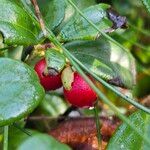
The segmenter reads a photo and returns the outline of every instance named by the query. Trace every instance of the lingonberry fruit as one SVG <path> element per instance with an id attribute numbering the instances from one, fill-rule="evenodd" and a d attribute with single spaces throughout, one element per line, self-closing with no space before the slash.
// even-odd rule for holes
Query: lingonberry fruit
<path id="1" fill-rule="evenodd" d="M 79 107 L 92 107 L 97 98 L 97 95 L 96 94 L 92 89 L 80 75 L 76 72 L 74 72 L 74 79 L 71 85 L 71 89 L 69 90 L 65 89 L 65 86 L 64 89 L 64 95 L 67 100 L 73 105 Z"/>
<path id="2" fill-rule="evenodd" d="M 62 85 L 61 78 L 61 74 L 53 75 L 45 74 L 45 70 L 47 66 L 46 63 L 45 59 L 42 59 L 38 62 L 37 62 L 34 68 L 37 73 L 40 80 L 41 85 L 43 86 L 46 91 L 53 90 L 60 88 Z"/>

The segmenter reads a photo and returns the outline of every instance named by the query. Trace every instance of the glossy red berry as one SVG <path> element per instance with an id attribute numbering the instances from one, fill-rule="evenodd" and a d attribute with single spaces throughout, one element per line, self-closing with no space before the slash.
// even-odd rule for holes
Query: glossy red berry
<path id="1" fill-rule="evenodd" d="M 92 90 L 92 89 L 80 75 L 76 72 L 74 74 L 74 81 L 72 83 L 71 88 L 70 90 L 66 90 L 64 87 L 64 95 L 67 100 L 73 105 L 79 107 L 89 107 L 93 106 L 95 101 L 96 101 L 97 97 L 96 93 Z"/>
<path id="2" fill-rule="evenodd" d="M 55 75 L 45 75 L 44 72 L 46 67 L 46 63 L 45 59 L 42 59 L 38 62 L 37 63 L 34 68 L 37 73 L 40 80 L 41 85 L 43 86 L 46 91 L 53 90 L 60 88 L 62 85 L 61 78 L 61 74 Z"/>

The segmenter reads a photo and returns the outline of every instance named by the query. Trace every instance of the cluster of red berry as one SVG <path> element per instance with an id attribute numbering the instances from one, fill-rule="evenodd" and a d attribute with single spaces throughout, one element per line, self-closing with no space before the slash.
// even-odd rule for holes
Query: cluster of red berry
<path id="1" fill-rule="evenodd" d="M 68 102 L 77 107 L 92 107 L 97 98 L 97 96 L 96 94 L 86 82 L 77 72 L 73 72 L 74 79 L 71 85 L 71 89 L 69 89 L 69 90 L 64 87 L 63 88 L 65 99 L 69 101 Z M 40 80 L 41 85 L 43 86 L 46 91 L 53 90 L 55 90 L 61 87 L 62 86 L 61 73 L 60 73 L 57 75 L 52 75 L 46 74 L 44 73 L 45 69 L 47 66 L 45 59 L 41 59 L 40 61 L 36 63 L 35 68 L 34 68 L 37 73 Z"/>

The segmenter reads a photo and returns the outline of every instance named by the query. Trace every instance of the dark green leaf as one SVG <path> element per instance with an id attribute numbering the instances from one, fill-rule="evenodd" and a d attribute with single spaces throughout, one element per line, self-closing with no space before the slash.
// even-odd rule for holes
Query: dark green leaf
<path id="1" fill-rule="evenodd" d="M 107 150 L 141 150 L 148 150 L 149 148 L 147 145 L 140 136 L 133 131 L 126 123 L 123 123 L 117 130 L 113 137 L 111 139 L 107 148 Z M 147 135 L 148 138 L 150 138 L 150 116 L 145 113 L 141 111 L 137 111 L 139 112 L 136 112 L 129 117 L 129 119 L 141 133 Z"/>
<path id="2" fill-rule="evenodd" d="M 37 150 L 71 150 L 67 145 L 60 143 L 52 137 L 48 135 L 44 134 L 39 134 L 41 133 L 37 134 L 36 134 L 30 137 L 26 140 L 21 143 L 17 150 L 28 150 L 32 148 L 32 149 Z"/>
<path id="3" fill-rule="evenodd" d="M 94 41 L 79 41 L 71 42 L 65 45 L 67 49 L 69 49 L 72 54 L 86 66 L 90 70 L 107 81 L 118 86 L 127 87 L 131 88 L 133 86 L 135 73 L 134 75 L 135 70 L 134 61 L 133 57 L 128 53 L 123 50 L 111 42 L 101 37 L 101 39 Z"/>
<path id="4" fill-rule="evenodd" d="M 46 54 L 46 58 L 47 66 L 48 70 L 54 72 L 55 70 L 56 73 L 60 73 L 64 67 L 66 62 L 65 59 L 64 55 L 57 50 L 53 49 L 47 49 Z"/>
<path id="5" fill-rule="evenodd" d="M 0 126 L 4 125 L 9 124 L 26 116 L 34 110 L 42 99 L 43 99 L 44 95 L 44 91 L 40 84 L 37 76 L 33 70 L 28 66 L 18 61 L 13 60 L 8 58 L 0 58 L 0 85 Z"/>
<path id="6" fill-rule="evenodd" d="M 83 9 L 96 4 L 96 0 L 87 0 L 89 1 L 85 0 L 72 0 L 78 7 L 79 8 L 82 10 Z"/>
<path id="7" fill-rule="evenodd" d="M 99 33 L 98 32 L 98 31 L 93 28 L 81 15 L 78 14 L 74 17 L 63 27 L 59 36 L 60 40 L 64 41 L 68 41 L 80 39 L 95 39 Z M 100 4 L 98 5 L 92 6 L 87 8 L 83 10 L 83 14 L 96 25 L 97 25 L 98 28 L 105 32 L 107 32 L 107 28 L 108 29 L 112 27 L 112 21 L 110 20 L 109 19 L 107 15 L 107 9 L 111 7 L 110 6 L 106 4 Z"/>
<path id="8" fill-rule="evenodd" d="M 76 12 L 72 6 L 71 7 L 70 3 L 66 3 L 65 16 L 62 22 L 59 26 L 59 28 L 58 26 L 56 32 L 59 33 L 63 26 L 66 25 L 67 22 L 73 17 L 75 17 L 73 16 L 77 13 Z M 96 4 L 95 0 L 87 0 L 89 1 L 85 0 L 73 0 L 73 1 L 78 7 L 78 8 L 82 10 L 88 7 Z"/>
<path id="9" fill-rule="evenodd" d="M 37 2 L 39 6 L 41 12 L 45 22 L 47 26 L 50 30 L 53 30 L 61 23 L 65 16 L 66 0 L 37 0 Z M 32 10 L 33 14 L 35 12 L 33 6 L 31 2 L 27 0 L 21 0 L 28 9 Z"/>
<path id="10" fill-rule="evenodd" d="M 0 0 L 0 33 L 1 31 L 4 37 L 4 43 L 13 45 L 15 44 L 22 45 L 37 44 L 41 39 L 41 37 L 40 32 L 41 32 L 40 28 L 36 23 L 36 21 L 31 18 L 28 14 L 21 6 L 16 4 L 13 0 Z"/>
<path id="11" fill-rule="evenodd" d="M 45 20 L 47 25 L 49 29 L 53 30 L 61 23 L 64 18 L 65 14 L 66 2 L 65 0 L 38 0 L 39 6 L 41 10 L 42 16 L 43 14 L 44 20 Z"/>

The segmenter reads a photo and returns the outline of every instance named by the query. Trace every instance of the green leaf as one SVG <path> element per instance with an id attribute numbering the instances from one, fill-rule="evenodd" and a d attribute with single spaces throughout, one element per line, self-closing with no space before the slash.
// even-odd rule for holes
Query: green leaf
<path id="1" fill-rule="evenodd" d="M 92 27 L 91 26 L 83 17 L 78 14 L 70 20 L 62 29 L 60 33 L 59 37 L 61 41 L 69 41 L 73 40 L 82 39 L 91 40 L 96 38 L 98 34 L 99 34 L 97 30 L 96 30 Z M 90 20 L 99 28 L 104 32 L 107 32 L 107 29 L 111 28 L 113 24 L 112 25 L 112 21 L 108 18 L 107 13 L 108 8 L 110 8 L 110 6 L 106 4 L 101 4 L 93 6 L 87 8 L 83 10 L 83 14 Z"/>
<path id="2" fill-rule="evenodd" d="M 41 133 L 34 135 L 30 137 L 22 143 L 21 144 L 18 148 L 17 150 L 27 150 L 33 148 L 31 149 L 40 150 L 71 150 L 67 145 L 60 143 L 52 137 L 48 135 L 44 134 L 39 134 Z"/>
<path id="3" fill-rule="evenodd" d="M 67 22 L 73 17 L 75 17 L 73 16 L 77 13 L 76 12 L 72 6 L 71 7 L 70 3 L 66 3 L 65 14 L 65 15 L 62 22 L 57 28 L 55 31 L 57 33 L 59 33 L 64 25 L 66 25 Z M 73 0 L 73 1 L 78 7 L 78 8 L 82 10 L 88 7 L 96 4 L 95 0 L 87 0 L 89 1 L 85 0 Z"/>
<path id="4" fill-rule="evenodd" d="M 43 99 L 44 95 L 44 91 L 40 84 L 37 76 L 33 70 L 28 66 L 18 61 L 13 60 L 8 58 L 0 58 L 0 85 L 0 126 L 4 125 L 9 124 L 26 116 L 30 113 L 38 106 L 39 102 Z"/>
<path id="5" fill-rule="evenodd" d="M 4 39 L 4 43 L 12 45 L 18 44 L 16 45 L 25 45 L 36 44 L 42 40 L 41 30 L 36 21 L 31 18 L 25 10 L 18 4 L 17 4 L 12 0 L 0 0 L 0 31 L 3 35 Z"/>
<path id="6" fill-rule="evenodd" d="M 66 63 L 64 55 L 57 50 L 55 49 L 47 49 L 46 52 L 46 57 L 47 67 L 50 72 L 52 69 L 53 73 L 54 71 L 58 73 L 60 73 L 63 69 Z"/>
<path id="7" fill-rule="evenodd" d="M 149 12 L 150 14 L 150 0 L 142 0 L 143 3 Z"/>
<path id="8" fill-rule="evenodd" d="M 71 42 L 65 45 L 66 48 L 69 49 L 72 54 L 80 61 L 90 70 L 110 83 L 114 84 L 118 86 L 126 87 L 130 88 L 133 86 L 134 82 L 135 71 L 134 60 L 130 53 L 128 53 L 123 50 L 119 47 L 104 38 L 101 37 L 101 39 L 94 41 L 77 41 Z"/>
<path id="9" fill-rule="evenodd" d="M 148 150 L 149 148 L 147 145 L 140 136 L 133 131 L 126 123 L 123 123 L 117 130 L 116 132 L 110 140 L 109 144 L 108 145 L 107 150 L 130 150 Z M 129 119 L 141 133 L 147 135 L 148 138 L 150 138 L 150 116 L 145 113 L 141 111 L 137 111 L 139 112 L 136 112 L 130 116 L 129 115 Z"/>
<path id="10" fill-rule="evenodd" d="M 72 0 L 78 7 L 79 8 L 82 10 L 83 9 L 96 4 L 96 0 L 87 0 L 89 1 L 85 0 Z"/>
<path id="11" fill-rule="evenodd" d="M 63 20 L 65 16 L 66 2 L 66 0 L 37 0 L 38 5 L 40 9 L 42 15 L 47 26 L 50 30 L 54 30 Z M 32 10 L 33 14 L 35 12 L 32 4 L 30 0 L 21 0 L 24 4 L 25 5 L 31 10 Z"/>
<path id="12" fill-rule="evenodd" d="M 40 9 L 45 21 L 46 21 L 47 27 L 52 30 L 53 30 L 61 23 L 64 18 L 65 14 L 66 2 L 66 0 L 38 0 L 38 2 Z"/>

